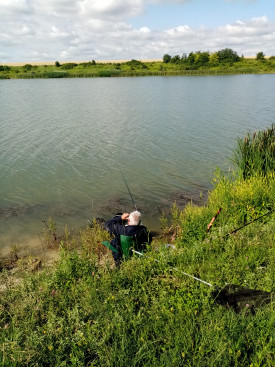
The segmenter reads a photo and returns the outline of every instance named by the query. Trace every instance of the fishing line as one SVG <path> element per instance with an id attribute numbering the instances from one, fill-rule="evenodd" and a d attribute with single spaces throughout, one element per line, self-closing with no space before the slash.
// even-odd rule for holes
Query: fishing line
<path id="1" fill-rule="evenodd" d="M 119 169 L 123 179 L 127 188 L 132 201 L 134 206 L 136 210 L 138 210 L 132 195 L 126 180 L 121 168 L 120 167 L 116 161 L 116 163 Z"/>
<path id="2" fill-rule="evenodd" d="M 172 267 L 169 268 L 173 270 L 174 270 L 187 276 L 191 278 L 201 282 L 207 285 L 212 287 L 213 285 L 203 280 L 201 280 L 201 279 L 191 275 L 176 268 Z M 136 251 L 132 249 L 130 249 L 132 252 L 138 254 L 138 255 L 146 257 L 143 253 Z M 160 262 L 158 260 L 154 259 L 156 263 Z"/>

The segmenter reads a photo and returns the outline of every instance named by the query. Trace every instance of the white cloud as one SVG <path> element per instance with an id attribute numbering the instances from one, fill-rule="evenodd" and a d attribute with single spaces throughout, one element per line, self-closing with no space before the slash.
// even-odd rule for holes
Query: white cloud
<path id="1" fill-rule="evenodd" d="M 80 13 L 85 16 L 89 15 L 97 18 L 106 19 L 106 18 L 120 20 L 124 19 L 128 17 L 135 16 L 141 14 L 144 10 L 144 6 L 145 0 L 83 0 L 79 1 L 79 5 Z"/>
<path id="2" fill-rule="evenodd" d="M 170 29 L 163 31 L 168 35 L 174 37 L 182 37 L 189 36 L 195 32 L 187 25 L 183 25 L 185 26 L 180 26 Z"/>
<path id="3" fill-rule="evenodd" d="M 262 51 L 267 55 L 275 55 L 275 24 L 265 16 L 255 17 L 249 20 L 240 19 L 232 23 L 216 28 L 194 28 L 186 24 L 180 24 L 172 28 L 155 31 L 147 24 L 140 28 L 134 28 L 127 20 L 144 12 L 148 3 L 158 4 L 196 2 L 194 0 L 53 0 L 0 0 L 0 11 L 1 15 L 0 30 L 0 62 L 25 61 L 40 61 L 57 60 L 62 61 L 77 60 L 132 59 L 161 58 L 166 53 L 173 55 L 199 50 L 212 52 L 227 47 L 232 48 L 240 54 L 249 55 L 255 55 L 258 51 Z"/>
<path id="4" fill-rule="evenodd" d="M 28 1 L 29 0 L 0 0 L 0 6 L 1 14 L 3 15 L 8 14 L 12 14 L 16 13 L 20 14 L 25 13 L 29 13 L 30 9 L 30 7 Z"/>

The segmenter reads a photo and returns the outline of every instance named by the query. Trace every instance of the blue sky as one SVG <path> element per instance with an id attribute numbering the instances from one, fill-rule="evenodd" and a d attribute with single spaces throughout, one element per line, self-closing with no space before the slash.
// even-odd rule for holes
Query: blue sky
<path id="1" fill-rule="evenodd" d="M 275 55 L 275 0 L 0 0 L 0 63 L 17 62 L 54 61 L 69 61 L 151 59 L 161 59 L 165 53 L 175 55 L 199 50 L 213 52 L 229 47 L 240 55 L 249 56 L 255 56 L 260 50 L 267 56 Z"/>
<path id="2" fill-rule="evenodd" d="M 195 0 L 197 1 L 181 2 L 176 3 L 171 2 L 167 2 L 163 4 L 148 4 L 146 7 L 146 11 L 143 15 L 130 19 L 131 24 L 137 27 L 148 26 L 148 25 L 154 29 L 160 29 L 173 27 L 178 25 L 187 24 L 193 27 L 205 26 L 208 27 L 217 27 L 229 23 L 233 23 L 237 20 L 248 20 L 254 17 L 267 16 L 271 19 L 275 20 L 275 0 L 237 0 L 233 1 L 217 0 Z"/>

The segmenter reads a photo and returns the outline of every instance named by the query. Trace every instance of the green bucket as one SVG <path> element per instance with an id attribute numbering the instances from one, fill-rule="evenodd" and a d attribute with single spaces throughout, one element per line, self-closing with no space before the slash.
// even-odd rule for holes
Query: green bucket
<path id="1" fill-rule="evenodd" d="M 127 259 L 131 256 L 130 248 L 133 247 L 134 247 L 134 237 L 132 236 L 120 235 L 120 239 L 121 247 L 124 259 L 128 260 Z"/>

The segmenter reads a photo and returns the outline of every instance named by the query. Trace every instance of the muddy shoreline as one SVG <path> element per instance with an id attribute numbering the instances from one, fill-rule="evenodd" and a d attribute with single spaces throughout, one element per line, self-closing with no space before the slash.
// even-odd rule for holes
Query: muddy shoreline
<path id="1" fill-rule="evenodd" d="M 65 225 L 73 221 L 76 216 L 84 212 L 87 208 L 79 208 L 71 209 L 65 207 L 57 207 L 49 213 L 49 208 L 40 205 L 15 205 L 0 209 L 0 219 L 3 226 L 3 231 L 5 228 L 5 224 L 21 222 L 25 218 L 29 216 L 35 218 L 33 233 L 24 233 L 25 228 L 23 224 L 20 233 L 9 234 L 1 231 L 2 237 L 0 244 L 0 259 L 8 259 L 15 251 L 19 257 L 31 256 L 39 258 L 54 258 L 55 256 L 53 249 L 43 247 L 43 238 L 47 230 L 47 225 L 45 222 L 51 217 L 57 224 L 56 234 L 60 237 L 64 234 Z M 168 195 L 157 203 L 153 204 L 137 201 L 138 209 L 142 214 L 144 220 L 144 224 L 156 235 L 160 234 L 161 228 L 160 219 L 163 215 L 169 219 L 173 205 L 176 204 L 179 209 L 183 210 L 186 205 L 191 202 L 196 205 L 204 205 L 207 201 L 208 191 L 205 189 L 191 192 L 185 191 L 178 191 Z M 128 211 L 132 204 L 128 199 L 117 196 L 113 196 L 111 199 L 97 206 L 95 213 L 86 219 L 78 225 L 73 228 L 69 226 L 69 230 L 73 236 L 77 236 L 81 230 L 85 229 L 92 222 L 93 218 L 99 217 L 107 220 L 115 214 Z M 35 217 L 34 214 L 38 209 L 46 214 L 44 219 Z M 64 226 L 59 223 L 66 223 Z"/>

